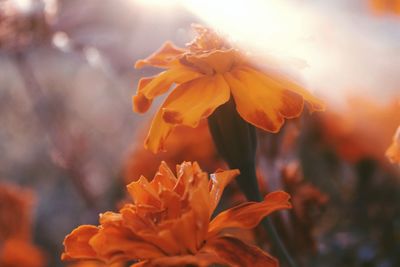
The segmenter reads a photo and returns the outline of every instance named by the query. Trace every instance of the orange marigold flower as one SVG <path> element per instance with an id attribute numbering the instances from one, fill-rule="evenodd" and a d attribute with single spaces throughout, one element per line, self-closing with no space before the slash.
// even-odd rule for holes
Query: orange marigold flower
<path id="1" fill-rule="evenodd" d="M 143 175 L 139 180 L 128 185 L 128 191 L 134 200 L 134 204 L 126 204 L 118 213 L 108 212 L 100 215 L 100 226 L 86 225 L 81 226 L 72 231 L 64 240 L 65 250 L 62 256 L 62 260 L 77 259 L 94 259 L 101 260 L 107 263 L 113 263 L 137 260 L 132 266 L 184 266 L 189 264 L 199 266 L 207 266 L 213 263 L 224 264 L 230 266 L 278 266 L 277 260 L 257 247 L 249 245 L 234 237 L 219 235 L 223 230 L 229 228 L 236 228 L 249 229 L 254 227 L 266 216 L 275 210 L 291 208 L 288 194 L 284 192 L 275 192 L 267 195 L 262 202 L 247 202 L 219 214 L 210 222 L 211 216 L 217 205 L 225 187 L 239 172 L 235 170 L 215 172 L 208 180 L 208 175 L 200 169 L 197 163 L 185 162 L 177 166 L 177 177 L 173 173 L 163 161 L 151 183 Z"/>
<path id="2" fill-rule="evenodd" d="M 147 112 L 154 98 L 167 92 L 173 84 L 177 85 L 161 106 L 153 120 L 145 145 L 151 152 L 157 152 L 164 149 L 164 142 L 175 125 L 181 125 L 196 127 L 201 119 L 206 118 L 212 114 L 216 108 L 229 101 L 232 95 L 235 101 L 237 111 L 244 120 L 266 131 L 278 132 L 283 123 L 285 118 L 291 118 L 298 117 L 303 110 L 304 100 L 308 103 L 311 111 L 324 109 L 323 103 L 300 86 L 274 73 L 263 72 L 247 60 L 245 56 L 226 42 L 210 29 L 197 25 L 193 27 L 199 35 L 185 48 L 179 48 L 167 41 L 159 50 L 144 60 L 137 61 L 135 67 L 153 66 L 167 69 L 156 76 L 143 78 L 138 83 L 137 93 L 133 98 L 133 107 L 136 112 Z"/>
<path id="3" fill-rule="evenodd" d="M 386 154 L 386 155 L 392 163 L 400 163 L 400 126 L 399 126 L 394 136 L 393 137 L 393 141 L 390 147 L 387 149 Z"/>

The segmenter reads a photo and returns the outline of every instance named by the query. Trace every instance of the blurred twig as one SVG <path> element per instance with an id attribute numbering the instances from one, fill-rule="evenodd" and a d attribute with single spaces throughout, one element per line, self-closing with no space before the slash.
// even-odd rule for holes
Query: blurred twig
<path id="1" fill-rule="evenodd" d="M 23 83 L 26 91 L 33 104 L 34 111 L 41 125 L 44 129 L 48 129 L 47 133 L 49 138 L 50 146 L 56 153 L 60 160 L 68 164 L 63 165 L 68 176 L 78 192 L 81 195 L 87 206 L 94 208 L 96 208 L 96 200 L 92 193 L 88 188 L 86 184 L 87 180 L 82 171 L 82 165 L 76 157 L 76 155 L 68 155 L 67 149 L 70 144 L 68 141 L 66 146 L 61 143 L 65 139 L 64 135 L 60 137 L 57 131 L 58 125 L 57 121 L 47 119 L 48 113 L 53 114 L 57 111 L 50 105 L 45 93 L 38 81 L 35 77 L 33 69 L 27 60 L 26 55 L 22 52 L 15 52 L 14 57 L 15 65 Z"/>

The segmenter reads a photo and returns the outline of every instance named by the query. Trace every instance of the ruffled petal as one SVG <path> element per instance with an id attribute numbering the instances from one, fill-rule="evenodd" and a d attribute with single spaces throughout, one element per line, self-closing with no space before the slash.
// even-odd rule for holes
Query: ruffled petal
<path id="1" fill-rule="evenodd" d="M 194 255 L 188 255 L 175 256 L 163 257 L 151 260 L 143 261 L 134 264 L 129 267 L 178 267 L 189 266 L 208 267 L 214 264 L 219 264 L 223 266 L 229 266 L 227 262 L 223 259 L 219 257 L 212 252 L 200 252 Z"/>
<path id="2" fill-rule="evenodd" d="M 267 195 L 262 202 L 247 202 L 233 208 L 227 210 L 217 215 L 210 223 L 209 227 L 208 238 L 209 238 L 217 234 L 224 229 L 229 228 L 235 228 L 250 229 L 254 227 L 259 224 L 262 219 L 271 213 L 278 210 L 283 209 L 288 209 L 292 207 L 289 202 L 290 196 L 286 193 L 282 191 L 277 191 Z"/>
<path id="3" fill-rule="evenodd" d="M 65 237 L 64 242 L 65 252 L 61 255 L 62 260 L 81 259 L 97 259 L 97 254 L 89 244 L 89 240 L 98 233 L 98 227 L 91 225 L 82 225 L 72 231 L 70 234 Z"/>
<path id="4" fill-rule="evenodd" d="M 153 188 L 158 192 L 161 189 L 172 190 L 174 187 L 177 181 L 177 179 L 165 161 L 162 161 L 159 167 L 158 171 L 155 175 L 153 179 L 150 183 Z"/>
<path id="5" fill-rule="evenodd" d="M 136 205 L 147 205 L 152 206 L 157 208 L 161 208 L 161 201 L 157 193 L 152 187 L 148 181 L 145 177 L 141 176 L 138 180 L 133 182 L 128 185 L 127 184 L 127 188 L 129 193 L 133 199 Z"/>
<path id="6" fill-rule="evenodd" d="M 105 261 L 111 263 L 130 260 L 145 259 L 150 259 L 165 256 L 165 255 L 160 249 L 153 245 L 140 239 L 126 228 L 111 226 L 111 225 L 99 229 L 98 233 L 90 239 L 89 244 L 101 259 L 105 259 Z"/>
<path id="7" fill-rule="evenodd" d="M 239 170 L 235 169 L 235 170 L 222 171 L 218 171 L 215 173 L 210 175 L 209 187 L 210 189 L 209 195 L 210 197 L 210 216 L 217 206 L 219 202 L 223 192 L 227 184 L 229 184 L 232 180 L 234 178 L 240 174 Z"/>
<path id="8" fill-rule="evenodd" d="M 184 83 L 176 87 L 168 97 L 163 107 L 163 119 L 167 122 L 173 124 L 181 124 L 192 127 L 197 127 L 200 120 L 209 116 L 216 108 L 229 100 L 230 94 L 228 85 L 220 74 L 215 74 L 217 75 L 199 78 L 186 83 Z"/>
<path id="9" fill-rule="evenodd" d="M 270 132 L 278 132 L 283 124 L 285 118 L 294 118 L 299 116 L 303 109 L 303 97 L 280 84 L 261 73 L 253 69 L 247 67 L 243 67 L 224 74 L 225 78 L 229 84 L 237 106 L 237 110 L 243 119 L 256 126 Z"/>
<path id="10" fill-rule="evenodd" d="M 217 50 L 206 54 L 198 55 L 188 55 L 184 57 L 188 62 L 192 64 L 198 68 L 201 72 L 205 74 L 220 73 L 224 73 L 230 71 L 236 60 L 236 56 L 237 52 L 232 49 L 230 50 Z"/>
<path id="11" fill-rule="evenodd" d="M 219 237 L 211 240 L 207 242 L 204 248 L 205 251 L 213 251 L 218 257 L 222 259 L 230 265 L 228 266 L 245 267 L 278 267 L 279 265 L 278 261 L 273 257 L 264 251 L 257 247 L 252 245 L 248 245 L 239 239 L 232 237 L 227 236 L 223 237 Z"/>
<path id="12" fill-rule="evenodd" d="M 169 67 L 172 64 L 185 52 L 185 50 L 181 48 L 177 47 L 170 42 L 165 42 L 162 46 L 161 48 L 145 59 L 139 60 L 135 63 L 135 68 L 139 69 L 145 66 L 151 66 L 165 68 Z"/>

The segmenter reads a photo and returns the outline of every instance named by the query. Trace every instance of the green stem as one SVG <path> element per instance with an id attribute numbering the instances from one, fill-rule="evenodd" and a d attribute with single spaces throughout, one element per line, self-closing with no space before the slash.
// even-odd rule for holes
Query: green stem
<path id="1" fill-rule="evenodd" d="M 216 109 L 212 115 L 208 119 L 209 127 L 213 140 L 218 152 L 231 168 L 240 170 L 240 174 L 236 179 L 241 190 L 249 201 L 262 201 L 263 199 L 260 192 L 257 181 L 255 162 L 255 158 L 257 146 L 257 137 L 255 127 L 243 120 L 237 112 L 235 103 L 232 96 L 230 100 Z M 264 218 L 262 224 L 266 230 L 273 246 L 279 254 L 279 258 L 286 262 L 289 267 L 297 267 L 280 238 L 272 222 L 269 218 Z"/>
<path id="2" fill-rule="evenodd" d="M 271 240 L 271 242 L 276 249 L 280 255 L 280 258 L 284 258 L 289 267 L 297 267 L 297 265 L 287 250 L 285 246 L 280 238 L 278 233 L 272 221 L 269 217 L 267 217 L 263 219 L 262 224 Z"/>

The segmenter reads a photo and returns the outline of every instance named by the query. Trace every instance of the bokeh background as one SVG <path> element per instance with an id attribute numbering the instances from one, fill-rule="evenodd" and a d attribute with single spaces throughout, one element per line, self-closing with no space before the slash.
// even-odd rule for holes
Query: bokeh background
<path id="1" fill-rule="evenodd" d="M 284 189 L 292 194 L 295 211 L 276 216 L 275 220 L 291 251 L 303 266 L 400 266 L 400 178 L 398 166 L 390 164 L 384 155 L 400 120 L 400 11 L 395 0 L 324 1 L 320 0 L 253 1 L 57 0 L 0 0 L 0 186 L 6 188 L 0 192 L 0 224 L 23 225 L 15 231 L 20 233 L 42 252 L 47 266 L 73 266 L 60 261 L 63 238 L 79 224 L 96 224 L 100 212 L 116 209 L 125 196 L 125 185 L 143 174 L 150 178 L 162 158 L 172 165 L 185 160 L 196 160 L 210 172 L 223 165 L 214 150 L 205 124 L 199 130 L 179 129 L 170 140 L 171 152 L 155 156 L 143 150 L 142 145 L 154 108 L 144 116 L 132 112 L 131 101 L 139 78 L 157 73 L 157 69 L 134 70 L 134 62 L 149 55 L 169 39 L 181 47 L 192 39 L 191 23 L 200 23 L 209 25 L 228 35 L 262 67 L 282 71 L 311 90 L 328 104 L 327 112 L 319 114 L 308 114 L 287 124 L 279 135 L 260 133 L 259 165 L 260 181 L 265 191 Z M 226 194 L 221 206 L 229 206 L 242 199 L 233 185 Z M 0 227 L 0 251 L 13 231 Z M 263 243 L 253 236 L 253 242 Z"/>

